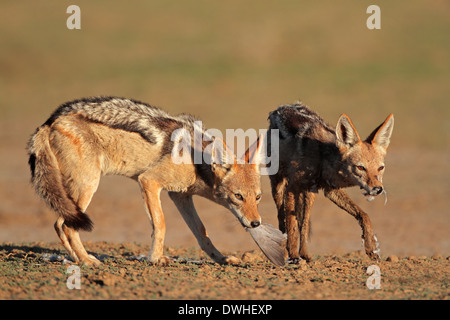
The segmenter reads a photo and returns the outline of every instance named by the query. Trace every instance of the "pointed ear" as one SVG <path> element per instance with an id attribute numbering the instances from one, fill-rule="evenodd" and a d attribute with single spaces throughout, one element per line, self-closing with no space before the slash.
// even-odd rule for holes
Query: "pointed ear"
<path id="1" fill-rule="evenodd" d="M 234 166 L 235 166 L 237 162 L 234 155 L 221 138 L 217 137 L 214 140 L 211 152 L 211 167 L 212 171 L 219 175 L 223 175 Z"/>
<path id="2" fill-rule="evenodd" d="M 247 163 L 253 164 L 257 166 L 259 166 L 260 162 L 260 155 L 262 148 L 264 139 L 263 138 L 263 133 L 262 135 L 261 133 L 256 142 L 255 142 L 248 148 L 243 157 L 243 160 Z"/>
<path id="3" fill-rule="evenodd" d="M 366 140 L 366 142 L 370 143 L 371 144 L 376 144 L 386 149 L 388 148 L 390 142 L 390 138 L 392 134 L 394 125 L 394 118 L 393 114 L 390 114 L 383 123 L 379 126 L 370 134 Z"/>
<path id="4" fill-rule="evenodd" d="M 342 143 L 346 145 L 351 146 L 355 145 L 357 142 L 361 141 L 360 137 L 357 131 L 349 117 L 345 114 L 342 114 L 339 119 L 336 128 L 336 132 L 337 140 Z"/>

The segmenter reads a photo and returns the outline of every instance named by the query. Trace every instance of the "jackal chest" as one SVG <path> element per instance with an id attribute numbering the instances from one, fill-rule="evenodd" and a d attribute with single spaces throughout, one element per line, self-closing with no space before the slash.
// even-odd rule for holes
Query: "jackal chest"
<path id="1" fill-rule="evenodd" d="M 313 192 L 318 192 L 318 189 L 322 187 L 321 171 L 320 166 L 314 163 L 307 161 L 291 161 L 289 164 L 289 175 L 293 181 L 299 189 L 307 190 Z"/>

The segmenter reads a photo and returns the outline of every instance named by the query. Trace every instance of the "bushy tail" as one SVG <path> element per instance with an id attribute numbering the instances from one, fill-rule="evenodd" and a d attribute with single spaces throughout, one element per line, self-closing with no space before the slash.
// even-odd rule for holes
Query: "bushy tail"
<path id="1" fill-rule="evenodd" d="M 58 163 L 56 158 L 50 147 L 49 138 L 50 127 L 45 125 L 37 129 L 37 130 L 28 143 L 29 162 L 31 173 L 31 181 L 38 195 L 42 197 L 48 205 L 64 219 L 64 224 L 76 230 L 83 229 L 81 230 L 91 231 L 94 225 L 88 215 L 81 211 L 74 201 L 67 192 L 64 186 L 61 173 L 59 169 Z"/>

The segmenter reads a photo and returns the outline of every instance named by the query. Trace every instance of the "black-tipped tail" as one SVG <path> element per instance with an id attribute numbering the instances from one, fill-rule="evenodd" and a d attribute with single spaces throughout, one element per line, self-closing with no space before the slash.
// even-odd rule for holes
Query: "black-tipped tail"
<path id="1" fill-rule="evenodd" d="M 64 224 L 67 226 L 76 230 L 92 231 L 93 229 L 93 223 L 92 221 L 87 214 L 79 211 L 74 215 L 66 216 L 62 217 L 64 218 Z"/>
<path id="2" fill-rule="evenodd" d="M 29 162 L 31 173 L 31 181 L 38 195 L 42 197 L 49 206 L 64 219 L 65 225 L 76 230 L 82 230 L 91 231 L 93 228 L 93 223 L 86 213 L 82 212 L 75 202 L 68 193 L 64 185 L 61 173 L 59 169 L 58 163 L 49 145 L 48 136 L 49 126 L 42 126 L 32 137 L 28 145 L 28 150 L 30 155 Z"/>

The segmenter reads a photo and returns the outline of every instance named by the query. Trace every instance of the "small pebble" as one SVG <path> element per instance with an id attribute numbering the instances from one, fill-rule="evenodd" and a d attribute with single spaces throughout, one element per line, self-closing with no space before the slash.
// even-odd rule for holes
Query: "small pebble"
<path id="1" fill-rule="evenodd" d="M 52 262 L 63 261 L 64 257 L 60 255 L 53 255 L 45 253 L 45 254 L 42 255 L 41 259 L 44 261 L 48 262 Z"/>
<path id="2" fill-rule="evenodd" d="M 398 262 L 399 260 L 399 258 L 395 255 L 389 255 L 386 260 L 386 261 L 393 262 Z"/>

